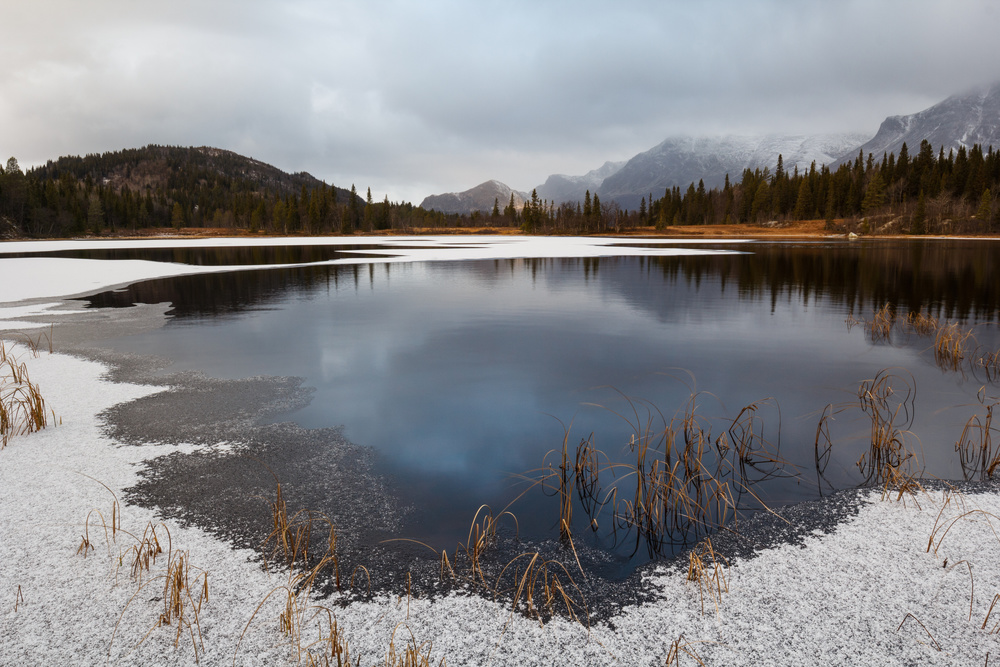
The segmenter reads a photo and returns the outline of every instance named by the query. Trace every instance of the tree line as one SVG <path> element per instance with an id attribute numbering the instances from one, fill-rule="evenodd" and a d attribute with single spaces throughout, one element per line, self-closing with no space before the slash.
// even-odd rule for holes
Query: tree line
<path id="1" fill-rule="evenodd" d="M 147 228 L 211 227 L 283 234 L 330 234 L 447 225 L 446 215 L 405 204 L 373 201 L 369 187 L 366 198 L 359 195 L 354 184 L 348 189 L 329 185 L 305 173 L 287 174 L 271 166 L 223 150 L 148 146 L 144 148 L 64 158 L 24 172 L 13 157 L 0 167 L 0 234 L 34 237 L 58 237 L 84 234 L 121 233 Z"/>
<path id="2" fill-rule="evenodd" d="M 516 227 L 527 233 L 608 233 L 640 228 L 714 224 L 779 224 L 792 220 L 823 219 L 828 229 L 866 233 L 986 233 L 1000 231 L 994 194 L 1000 190 L 1000 152 L 976 146 L 945 152 L 924 141 L 912 158 L 905 143 L 897 154 L 859 155 L 834 169 L 825 165 L 787 172 L 780 154 L 774 169 L 745 169 L 736 183 L 726 176 L 723 187 L 707 189 L 702 181 L 642 197 L 638 210 L 626 210 L 587 191 L 583 202 L 559 203 L 540 199 L 535 191 L 522 205 L 495 200 L 491 211 L 449 215 L 405 203 L 373 200 L 370 187 L 363 198 L 355 191 L 326 184 L 305 173 L 291 174 L 227 151 L 154 146 L 98 155 L 63 158 L 24 173 L 14 157 L 0 168 L 0 234 L 44 237 L 126 232 L 149 227 L 214 227 L 283 234 L 331 234 L 442 227 Z"/>
<path id="3" fill-rule="evenodd" d="M 520 225 L 524 232 L 554 233 L 567 232 L 579 233 L 610 232 L 653 227 L 659 230 L 676 226 L 718 224 L 780 224 L 794 220 L 825 220 L 828 230 L 867 233 L 987 233 L 1000 231 L 1000 220 L 994 194 L 1000 190 L 1000 153 L 991 146 L 984 152 L 980 145 L 944 152 L 943 147 L 936 152 L 925 139 L 913 157 L 904 142 L 898 155 L 884 152 L 880 159 L 860 151 L 856 158 L 833 169 L 813 163 L 806 171 L 786 171 L 780 154 L 774 169 L 745 169 L 738 182 L 732 182 L 727 174 L 723 187 L 707 189 L 703 181 L 692 183 L 684 190 L 677 186 L 666 188 L 662 196 L 642 196 L 638 210 L 622 210 L 615 202 L 605 203 L 588 190 L 582 203 L 559 204 L 538 199 L 536 191 L 518 212 L 512 202 L 501 212 L 495 203 L 490 222 L 502 225 Z M 471 222 L 486 217 L 476 212 L 467 218 Z"/>

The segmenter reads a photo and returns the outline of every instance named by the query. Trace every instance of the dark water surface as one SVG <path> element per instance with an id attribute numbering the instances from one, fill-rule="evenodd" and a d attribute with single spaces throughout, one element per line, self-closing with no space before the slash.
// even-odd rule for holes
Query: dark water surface
<path id="1" fill-rule="evenodd" d="M 872 342 L 863 325 L 849 326 L 850 317 L 862 321 L 887 302 L 903 313 L 920 311 L 974 329 L 983 349 L 1000 349 L 996 326 L 1000 305 L 1000 244 L 980 241 L 895 241 L 750 244 L 739 247 L 748 254 L 646 258 L 514 260 L 282 268 L 153 280 L 89 299 L 95 307 L 171 301 L 170 321 L 162 329 L 108 342 L 117 350 L 163 356 L 175 361 L 170 370 L 198 370 L 215 377 L 298 376 L 317 391 L 308 407 L 281 417 L 309 428 L 342 425 L 350 441 L 377 449 L 379 465 L 403 503 L 414 506 L 400 534 L 445 549 L 465 540 L 472 516 L 483 503 L 499 512 L 528 485 L 517 476 L 559 460 L 546 452 L 561 447 L 566 426 L 571 446 L 594 433 L 594 443 L 613 460 L 629 459 L 630 423 L 661 412 L 668 420 L 699 390 L 698 414 L 717 420 L 716 433 L 745 406 L 769 398 L 757 411 L 768 439 L 780 446 L 791 476 L 771 482 L 756 490 L 768 503 L 781 504 L 818 497 L 814 447 L 818 419 L 826 406 L 856 403 L 859 383 L 889 368 L 915 389 L 909 437 L 926 475 L 953 480 L 964 476 L 953 446 L 968 418 L 983 409 L 976 395 L 985 384 L 987 396 L 1000 393 L 973 365 L 956 372 L 936 364 L 931 339 L 896 330 L 889 341 Z M 833 487 L 845 488 L 863 481 L 855 463 L 866 446 L 870 423 L 859 411 L 846 410 L 833 424 L 834 450 L 825 475 Z M 557 535 L 556 503 L 534 489 L 512 505 L 523 537 L 538 539 Z M 601 531 L 586 538 L 606 547 L 611 537 Z M 586 533 L 587 520 L 577 511 L 577 532 Z"/>

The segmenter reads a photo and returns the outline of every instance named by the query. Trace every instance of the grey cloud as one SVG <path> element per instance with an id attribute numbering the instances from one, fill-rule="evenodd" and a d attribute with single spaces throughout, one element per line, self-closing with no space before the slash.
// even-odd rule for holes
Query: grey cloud
<path id="1" fill-rule="evenodd" d="M 993 39 L 999 13 L 988 1 L 786 2 L 476 2 L 322 2 L 318 0 L 147 4 L 115 0 L 42 0 L 6 8 L 0 41 L 0 150 L 30 164 L 65 154 L 111 150 L 148 143 L 211 144 L 247 153 L 288 170 L 307 170 L 333 183 L 372 186 L 374 196 L 418 201 L 431 192 L 461 190 L 493 177 L 521 189 L 540 183 L 549 172 L 583 173 L 610 159 L 625 159 L 673 134 L 856 130 L 874 132 L 885 115 L 917 111 L 969 86 L 1000 79 L 1000 40 Z"/>

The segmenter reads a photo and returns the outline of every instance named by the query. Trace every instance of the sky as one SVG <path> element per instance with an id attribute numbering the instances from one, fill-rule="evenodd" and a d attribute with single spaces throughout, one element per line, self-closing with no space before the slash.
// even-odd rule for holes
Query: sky
<path id="1" fill-rule="evenodd" d="M 610 160 L 625 160 L 673 135 L 875 133 L 885 116 L 914 113 L 972 87 L 1000 80 L 1000 4 L 987 0 L 707 0 L 703 2 L 552 0 L 371 0 L 352 2 L 308 0 L 35 0 L 3 3 L 0 22 L 0 160 L 14 155 L 25 168 L 62 156 L 104 152 L 153 144 L 219 147 L 257 158 L 289 172 L 304 171 L 338 186 L 371 187 L 374 198 L 419 203 L 426 195 L 465 190 L 491 178 L 528 191 L 553 173 L 582 174 Z"/>

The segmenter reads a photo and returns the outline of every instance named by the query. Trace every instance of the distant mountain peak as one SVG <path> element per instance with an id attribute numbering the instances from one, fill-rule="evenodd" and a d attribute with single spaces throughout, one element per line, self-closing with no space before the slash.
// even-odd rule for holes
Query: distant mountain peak
<path id="1" fill-rule="evenodd" d="M 528 194 L 514 190 L 502 182 L 493 179 L 484 182 L 466 191 L 427 196 L 419 205 L 426 210 L 435 210 L 448 214 L 470 214 L 474 211 L 491 212 L 495 203 L 502 209 L 509 204 L 512 194 L 516 206 L 520 209 L 528 198 Z"/>
<path id="2" fill-rule="evenodd" d="M 1000 147 L 1000 81 L 992 84 L 980 86 L 949 97 L 941 102 L 914 114 L 889 116 L 882 123 L 876 135 L 869 141 L 842 156 L 835 164 L 845 163 L 855 158 L 859 151 L 881 157 L 883 153 L 898 153 L 905 142 L 910 153 L 915 154 L 923 140 L 928 141 L 936 152 L 943 147 L 946 153 L 961 147 L 970 148 L 975 144 L 981 145 L 984 149 L 990 146 Z"/>
<path id="3" fill-rule="evenodd" d="M 627 161 L 606 161 L 602 166 L 579 176 L 573 176 L 562 174 L 551 174 L 544 183 L 535 188 L 539 198 L 560 204 L 566 202 L 582 202 L 588 189 L 593 195 L 604 180 L 618 171 L 625 165 Z"/>
<path id="4" fill-rule="evenodd" d="M 740 179 L 745 169 L 774 168 L 780 154 L 785 168 L 789 173 L 797 167 L 800 171 L 808 170 L 814 161 L 817 167 L 832 162 L 846 151 L 860 144 L 872 135 L 855 133 L 787 135 L 770 134 L 758 135 L 677 136 L 668 138 L 649 150 L 634 156 L 620 169 L 605 179 L 598 190 L 601 200 L 616 200 L 623 208 L 636 209 L 644 196 L 662 197 L 666 189 L 676 186 L 683 188 L 702 180 L 707 188 L 721 187 L 727 175 L 734 182 Z"/>

